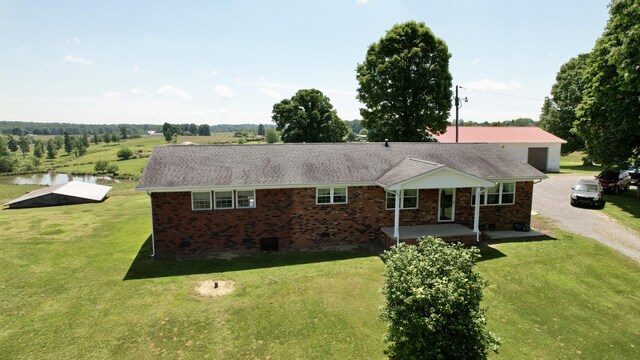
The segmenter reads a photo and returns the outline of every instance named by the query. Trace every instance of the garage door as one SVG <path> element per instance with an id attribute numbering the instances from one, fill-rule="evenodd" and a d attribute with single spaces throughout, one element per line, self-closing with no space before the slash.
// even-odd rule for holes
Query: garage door
<path id="1" fill-rule="evenodd" d="M 528 149 L 528 163 L 537 169 L 541 171 L 547 171 L 547 167 L 548 147 L 533 147 Z"/>

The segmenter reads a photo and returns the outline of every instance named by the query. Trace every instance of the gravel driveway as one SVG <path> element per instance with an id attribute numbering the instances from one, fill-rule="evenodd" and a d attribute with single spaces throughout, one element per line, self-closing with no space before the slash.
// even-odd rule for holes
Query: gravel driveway
<path id="1" fill-rule="evenodd" d="M 615 249 L 624 254 L 631 257 L 640 262 L 640 234 L 614 221 L 599 210 L 586 208 L 572 207 L 569 202 L 571 187 L 575 186 L 581 178 L 591 178 L 584 175 L 553 175 L 534 186 L 533 210 L 554 221 L 561 227 L 569 231 L 589 237 Z"/>

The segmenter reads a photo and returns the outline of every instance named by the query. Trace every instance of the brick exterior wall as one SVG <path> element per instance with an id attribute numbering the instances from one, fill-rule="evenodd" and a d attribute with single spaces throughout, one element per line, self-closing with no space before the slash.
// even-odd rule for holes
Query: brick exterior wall
<path id="1" fill-rule="evenodd" d="M 341 245 L 386 242 L 380 228 L 394 225 L 394 210 L 385 210 L 385 190 L 378 186 L 348 187 L 348 204 L 316 205 L 316 188 L 256 190 L 256 207 L 249 209 L 191 210 L 191 192 L 155 193 L 151 194 L 153 217 L 154 237 L 157 255 L 162 256 L 203 254 L 221 252 L 258 252 L 261 238 L 278 238 L 279 250 L 318 248 Z M 480 224 L 495 224 L 497 229 L 511 229 L 514 222 L 529 223 L 533 185 L 529 182 L 516 184 L 516 205 L 481 206 Z M 400 210 L 400 227 L 425 224 L 437 224 L 438 206 L 438 189 L 419 190 L 418 209 Z M 471 204 L 471 189 L 464 188 L 456 190 L 456 209 L 455 222 L 473 228 L 473 208 Z"/>

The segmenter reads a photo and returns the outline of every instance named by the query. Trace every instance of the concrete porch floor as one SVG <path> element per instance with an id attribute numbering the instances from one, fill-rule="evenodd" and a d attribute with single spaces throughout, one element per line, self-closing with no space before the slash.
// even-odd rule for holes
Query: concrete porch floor
<path id="1" fill-rule="evenodd" d="M 400 240 L 415 239 L 422 236 L 447 237 L 464 236 L 474 235 L 473 230 L 458 224 L 434 224 L 432 225 L 402 226 L 399 227 Z M 385 227 L 381 229 L 385 234 L 391 238 L 393 238 L 394 227 Z"/>
<path id="2" fill-rule="evenodd" d="M 483 231 L 482 233 L 487 236 L 492 240 L 508 239 L 517 238 L 528 238 L 543 237 L 547 236 L 546 234 L 536 231 L 532 229 L 528 232 L 516 231 Z"/>

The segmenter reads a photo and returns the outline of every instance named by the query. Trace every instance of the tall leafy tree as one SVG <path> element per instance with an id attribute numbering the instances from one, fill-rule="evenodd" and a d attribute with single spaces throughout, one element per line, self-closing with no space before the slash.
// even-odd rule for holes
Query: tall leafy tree
<path id="1" fill-rule="evenodd" d="M 67 154 L 71 154 L 71 153 L 73 150 L 73 140 L 68 132 L 65 131 L 64 134 L 64 149 Z"/>
<path id="2" fill-rule="evenodd" d="M 265 133 L 265 141 L 270 144 L 275 143 L 277 143 L 279 140 L 279 136 L 275 128 L 268 128 Z"/>
<path id="3" fill-rule="evenodd" d="M 5 140 L 3 136 L 0 136 L 0 156 L 7 156 L 9 155 L 9 151 L 6 140 Z"/>
<path id="4" fill-rule="evenodd" d="M 587 153 L 593 161 L 608 165 L 620 165 L 625 166 L 634 153 L 640 152 L 640 72 L 637 67 L 640 61 L 640 3 L 636 0 L 613 0 L 609 7 L 610 18 L 602 35 L 597 41 L 589 57 L 585 74 L 585 88 L 582 101 L 578 108 L 576 129 L 585 142 Z"/>
<path id="5" fill-rule="evenodd" d="M 88 148 L 90 145 L 89 139 L 88 135 L 86 131 L 83 131 L 81 139 L 85 148 Z"/>
<path id="6" fill-rule="evenodd" d="M 100 138 L 98 134 L 96 133 L 93 134 L 93 138 L 92 140 L 94 144 L 98 144 L 100 142 Z"/>
<path id="7" fill-rule="evenodd" d="M 8 137 L 7 146 L 10 151 L 14 153 L 18 151 L 18 143 L 13 136 L 9 135 Z"/>
<path id="8" fill-rule="evenodd" d="M 29 139 L 24 136 L 20 136 L 18 141 L 18 145 L 23 155 L 23 158 L 25 158 L 27 153 L 30 151 L 30 143 Z"/>
<path id="9" fill-rule="evenodd" d="M 210 131 L 210 126 L 207 124 L 200 124 L 198 128 L 198 135 L 201 136 L 210 136 L 211 132 Z"/>
<path id="10" fill-rule="evenodd" d="M 33 155 L 37 158 L 39 159 L 43 157 L 45 152 L 45 150 L 44 143 L 41 141 L 37 141 L 34 145 L 34 150 Z"/>
<path id="11" fill-rule="evenodd" d="M 121 136 L 120 137 L 124 140 L 126 140 L 128 137 L 128 130 L 126 126 L 125 125 L 121 125 L 123 126 L 120 126 L 120 132 Z"/>
<path id="12" fill-rule="evenodd" d="M 47 148 L 46 146 L 47 152 L 47 159 L 55 159 L 55 158 L 57 154 L 57 148 L 53 139 L 49 139 L 47 142 Z"/>
<path id="13" fill-rule="evenodd" d="M 348 128 L 338 116 L 331 103 L 329 98 L 325 96 L 322 92 L 316 89 L 301 89 L 290 99 L 285 99 L 273 106 L 272 117 L 277 126 L 277 130 L 281 132 L 281 137 L 284 142 L 342 142 L 347 134 Z"/>
<path id="14" fill-rule="evenodd" d="M 362 120 L 362 126 L 369 130 L 368 140 L 377 141 L 387 139 L 395 141 L 431 141 L 431 136 L 426 130 L 434 134 L 440 134 L 446 131 L 452 97 L 452 77 L 449 70 L 450 53 L 445 42 L 435 36 L 429 28 L 422 22 L 409 21 L 392 27 L 378 42 L 370 45 L 363 63 L 357 65 L 357 79 L 359 83 L 357 98 L 367 107 L 360 109 Z"/>
<path id="15" fill-rule="evenodd" d="M 192 123 L 188 125 L 188 131 L 193 135 L 199 134 L 198 133 L 198 126 L 194 123 Z"/>
<path id="16" fill-rule="evenodd" d="M 551 97 L 545 99 L 540 117 L 540 126 L 547 131 L 567 141 L 562 147 L 562 154 L 565 155 L 572 152 L 584 150 L 584 142 L 580 136 L 573 131 L 574 124 L 577 120 L 576 111 L 582 100 L 582 93 L 584 90 L 584 74 L 587 66 L 588 54 L 583 54 L 571 59 L 561 67 L 556 76 L 556 83 L 552 86 L 551 93 Z"/>
<path id="17" fill-rule="evenodd" d="M 264 136 L 265 134 L 265 128 L 263 124 L 259 124 L 258 127 L 257 131 L 257 135 L 259 135 Z"/>

